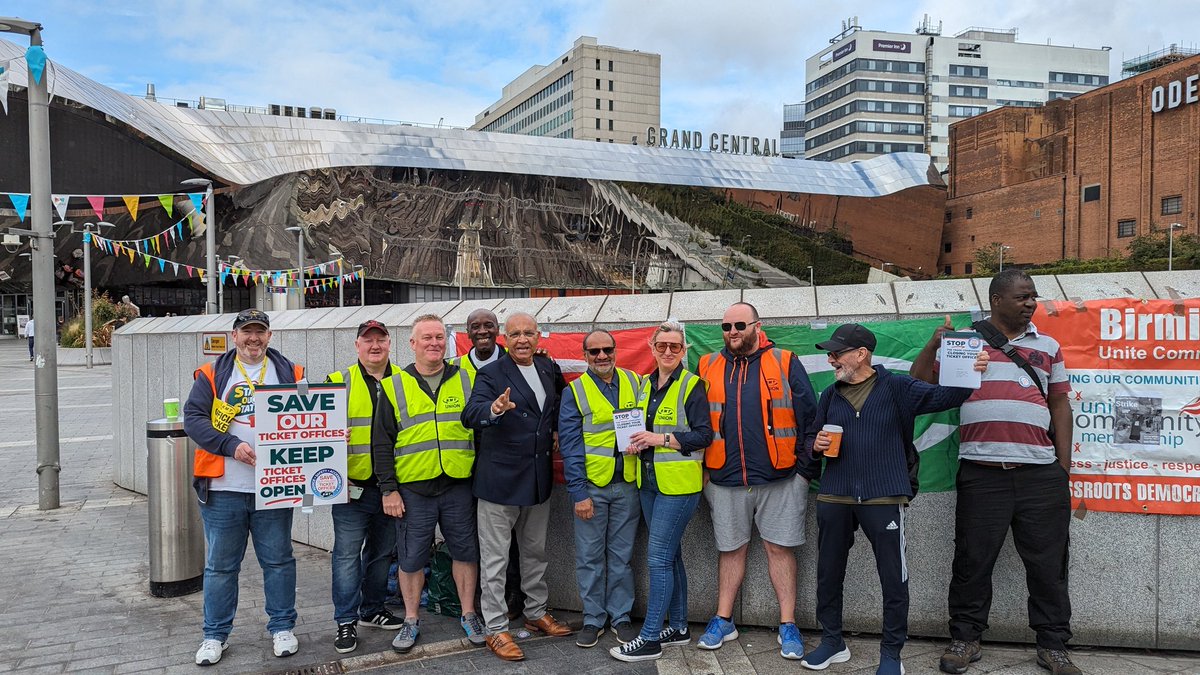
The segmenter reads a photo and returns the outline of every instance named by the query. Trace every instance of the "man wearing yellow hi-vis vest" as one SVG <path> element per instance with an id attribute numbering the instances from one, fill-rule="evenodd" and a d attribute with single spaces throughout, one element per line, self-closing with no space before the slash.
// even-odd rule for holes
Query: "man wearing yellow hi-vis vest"
<path id="1" fill-rule="evenodd" d="M 583 342 L 583 354 L 588 366 L 587 372 L 571 383 L 560 400 L 559 443 L 567 486 L 575 511 L 576 574 L 583 607 L 584 625 L 577 637 L 577 645 L 584 648 L 593 647 L 609 622 L 621 643 L 633 640 L 636 635 L 630 619 L 634 596 L 634 583 L 630 566 L 640 510 L 636 481 L 636 461 L 627 461 L 617 446 L 617 436 L 613 422 L 614 411 L 635 409 L 641 386 L 639 375 L 616 366 L 616 347 L 613 335 L 600 329 L 587 335 Z"/>
<path id="2" fill-rule="evenodd" d="M 436 526 L 440 526 L 452 560 L 452 572 L 462 609 L 461 626 L 472 644 L 483 645 L 485 630 L 475 610 L 479 560 L 475 505 L 470 479 L 475 461 L 473 432 L 461 423 L 462 411 L 471 394 L 473 379 L 469 371 L 444 361 L 448 333 L 440 317 L 430 314 L 416 317 L 409 342 L 415 357 L 414 363 L 381 382 L 383 391 L 372 432 L 372 458 L 383 496 L 383 511 L 396 519 L 399 584 L 405 607 L 405 620 L 392 644 L 395 651 L 407 654 L 420 636 L 420 597 Z"/>
<path id="3" fill-rule="evenodd" d="M 369 320 L 359 325 L 355 342 L 357 362 L 344 370 L 328 374 L 327 382 L 347 384 L 349 438 L 348 449 L 349 502 L 332 506 L 334 541 L 332 556 L 332 596 L 337 632 L 334 639 L 335 651 L 346 654 L 357 649 L 357 626 L 359 622 L 387 630 L 398 630 L 403 622 L 389 612 L 385 605 L 390 557 L 395 547 L 396 534 L 393 519 L 384 512 L 381 493 L 372 468 L 371 444 L 372 422 L 381 391 L 380 382 L 401 369 L 390 362 L 391 340 L 387 327 L 379 321 Z"/>

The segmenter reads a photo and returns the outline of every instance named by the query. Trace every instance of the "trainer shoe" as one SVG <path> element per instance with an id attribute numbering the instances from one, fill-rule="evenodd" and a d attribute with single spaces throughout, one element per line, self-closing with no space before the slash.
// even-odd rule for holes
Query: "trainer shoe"
<path id="1" fill-rule="evenodd" d="M 735 625 L 732 621 L 727 621 L 718 616 L 714 616 L 707 625 L 705 631 L 700 637 L 697 644 L 699 648 L 710 650 L 719 649 L 725 642 L 737 639 L 739 634 Z"/>
<path id="2" fill-rule="evenodd" d="M 356 624 L 352 623 L 338 625 L 337 631 L 334 643 L 335 650 L 339 653 L 348 653 L 353 651 L 358 647 Z"/>
<path id="3" fill-rule="evenodd" d="M 1038 647 L 1037 652 L 1037 661 L 1038 665 L 1051 671 L 1052 675 L 1082 675 L 1082 670 L 1072 663 L 1066 650 L 1046 649 Z"/>
<path id="4" fill-rule="evenodd" d="M 614 624 L 612 627 L 618 641 L 623 644 L 627 644 L 633 640 L 639 635 L 639 631 L 635 629 L 629 620 Z"/>
<path id="5" fill-rule="evenodd" d="M 690 632 L 686 626 L 681 632 L 669 626 L 660 631 L 659 642 L 660 646 L 681 645 L 690 645 Z"/>
<path id="6" fill-rule="evenodd" d="M 228 647 L 228 643 L 214 639 L 204 639 L 195 655 L 195 664 L 202 666 L 214 665 L 219 662 L 223 653 Z"/>
<path id="7" fill-rule="evenodd" d="M 604 634 L 605 628 L 585 624 L 577 635 L 576 646 L 583 648 L 590 648 L 596 645 L 600 636 Z"/>
<path id="8" fill-rule="evenodd" d="M 983 654 L 978 640 L 972 641 L 959 640 L 955 639 L 946 648 L 939 662 L 939 669 L 943 672 L 958 675 L 966 672 L 970 663 L 978 662 Z"/>
<path id="9" fill-rule="evenodd" d="M 463 615 L 460 619 L 460 625 L 463 629 L 466 635 L 467 640 L 474 646 L 481 646 L 485 644 L 486 640 L 486 632 L 477 613 L 473 612 Z"/>
<path id="10" fill-rule="evenodd" d="M 903 664 L 899 657 L 887 655 L 881 655 L 879 665 L 875 675 L 904 675 L 905 671 Z"/>
<path id="11" fill-rule="evenodd" d="M 830 664 L 841 663 L 848 661 L 851 657 L 850 651 L 843 640 L 836 644 L 824 640 L 812 651 L 804 655 L 800 662 L 803 667 L 812 670 L 825 670 Z"/>
<path id="12" fill-rule="evenodd" d="M 420 634 L 419 623 L 419 619 L 411 621 L 405 620 L 400 628 L 398 635 L 393 639 L 392 646 L 393 650 L 399 653 L 407 653 L 412 650 Z"/>
<path id="13" fill-rule="evenodd" d="M 662 655 L 661 645 L 655 641 L 648 641 L 637 635 L 631 641 L 609 649 L 611 657 L 624 662 L 633 662 L 653 660 L 659 659 Z"/>
<path id="14" fill-rule="evenodd" d="M 275 657 L 286 657 L 294 654 L 298 651 L 299 643 L 297 638 L 291 630 L 284 630 L 273 633 L 273 649 Z"/>
<path id="15" fill-rule="evenodd" d="M 369 616 L 364 617 L 360 620 L 365 624 L 386 630 L 398 630 L 403 625 L 404 621 L 397 617 L 385 608 Z"/>
<path id="16" fill-rule="evenodd" d="M 781 646 L 781 656 L 786 659 L 799 660 L 803 657 L 804 649 L 803 640 L 800 632 L 793 622 L 780 624 L 777 636 L 777 641 Z"/>

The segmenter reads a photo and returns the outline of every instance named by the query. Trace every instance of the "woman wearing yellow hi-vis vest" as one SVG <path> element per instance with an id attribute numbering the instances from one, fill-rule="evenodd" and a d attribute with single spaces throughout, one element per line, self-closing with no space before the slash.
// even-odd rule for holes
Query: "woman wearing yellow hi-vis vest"
<path id="1" fill-rule="evenodd" d="M 704 384 L 700 378 L 684 368 L 687 346 L 683 324 L 670 319 L 656 329 L 649 341 L 658 369 L 645 377 L 638 404 L 643 411 L 648 430 L 633 433 L 631 447 L 625 450 L 629 459 L 640 456 L 636 466 L 642 513 L 648 527 L 647 565 L 649 573 L 649 595 L 644 623 L 638 637 L 631 642 L 611 649 L 610 654 L 616 659 L 629 662 L 658 659 L 663 645 L 682 645 L 690 643 L 687 619 L 687 581 L 681 546 L 682 536 L 698 505 L 703 484 L 703 450 L 712 442 L 713 436 Z"/>

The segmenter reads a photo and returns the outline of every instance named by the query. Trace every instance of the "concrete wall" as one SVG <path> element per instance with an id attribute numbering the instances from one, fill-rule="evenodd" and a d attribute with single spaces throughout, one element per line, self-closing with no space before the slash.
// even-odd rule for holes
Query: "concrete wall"
<path id="1" fill-rule="evenodd" d="M 689 322 L 717 322 L 729 303 L 743 299 L 756 305 L 767 325 L 902 319 L 987 308 L 986 279 L 807 288 L 710 291 L 673 294 L 510 299 L 286 311 L 272 314 L 273 345 L 320 376 L 354 361 L 354 330 L 359 322 L 373 317 L 394 328 L 406 328 L 417 315 L 435 312 L 460 329 L 471 309 L 488 306 L 502 319 L 515 310 L 534 313 L 544 330 L 573 332 L 596 328 L 624 328 L 654 324 L 670 316 Z M 1200 518 L 1093 513 L 1071 523 L 1071 578 L 1076 644 L 1200 650 L 1200 573 Z M 193 369 L 203 362 L 200 347 L 203 331 L 228 332 L 234 315 L 139 319 L 119 331 L 114 338 L 114 482 L 137 492 L 146 492 L 144 421 L 161 416 L 162 398 L 188 395 Z M 912 635 L 946 635 L 945 601 L 953 552 L 954 493 L 923 493 L 910 508 L 908 529 Z M 1035 278 L 1040 294 L 1051 299 L 1200 297 L 1200 272 L 1151 272 Z M 1009 542 L 997 566 L 989 639 L 1033 641 L 1027 625 L 1022 565 Z M 712 614 L 716 599 L 716 557 L 708 509 L 703 503 L 685 537 L 689 574 L 690 619 L 703 622 Z M 881 598 L 870 549 L 862 538 L 852 552 L 846 583 L 845 620 L 846 630 L 878 632 Z M 736 619 L 749 624 L 774 625 L 779 619 L 761 545 L 754 541 Z M 808 543 L 799 549 L 798 624 L 815 628 L 816 527 L 811 498 L 806 527 Z M 568 536 L 557 539 L 549 571 L 552 606 L 578 609 L 573 567 L 573 540 Z M 311 515 L 296 513 L 294 539 L 327 549 L 333 544 L 329 510 L 319 509 Z M 572 511 L 562 489 L 553 496 L 552 532 L 571 532 Z M 412 361 L 404 330 L 394 330 L 393 358 L 398 364 Z M 639 613 L 646 594 L 644 564 L 638 562 Z M 644 534 L 634 560 L 644 561 Z"/>

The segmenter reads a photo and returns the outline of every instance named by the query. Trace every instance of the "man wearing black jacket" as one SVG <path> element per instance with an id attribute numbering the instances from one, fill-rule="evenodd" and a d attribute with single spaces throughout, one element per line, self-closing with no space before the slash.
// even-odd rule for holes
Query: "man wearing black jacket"
<path id="1" fill-rule="evenodd" d="M 821 428 L 828 423 L 843 429 L 839 452 L 827 454 L 817 502 L 818 538 L 817 617 L 824 631 L 820 645 L 802 658 L 801 665 L 814 671 L 851 659 L 842 635 L 843 585 L 848 555 L 858 529 L 862 529 L 874 550 L 883 596 L 882 640 L 877 675 L 903 675 L 900 653 L 907 636 L 908 603 L 908 576 L 905 552 L 905 508 L 914 494 L 910 478 L 909 457 L 914 457 L 913 428 L 916 415 L 943 411 L 960 405 L 974 390 L 933 385 L 870 364 L 877 340 L 872 332 L 859 324 L 844 324 L 816 348 L 826 351 L 837 381 L 822 393 L 814 420 L 806 435 L 805 446 L 817 456 L 830 451 L 832 436 Z M 986 370 L 987 354 L 982 351 L 975 369 Z"/>
<path id="2" fill-rule="evenodd" d="M 526 595 L 525 627 L 555 636 L 570 635 L 571 629 L 547 613 L 548 592 L 545 575 L 548 564 L 546 552 L 549 518 L 549 499 L 553 483 L 551 453 L 556 442 L 560 394 L 566 385 L 559 366 L 547 357 L 535 355 L 539 339 L 538 323 L 530 314 L 514 313 L 505 323 L 508 353 L 478 371 L 472 392 L 461 418 L 464 425 L 476 431 L 477 452 L 473 483 L 477 504 L 480 562 L 481 609 L 488 634 L 487 645 L 502 660 L 522 660 L 525 655 L 510 635 L 504 593 L 508 555 L 514 528 L 519 543 L 523 590 Z"/>

